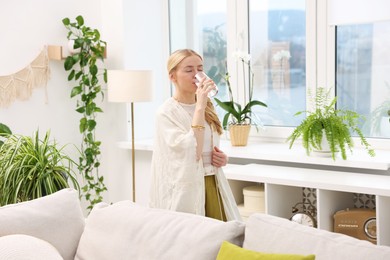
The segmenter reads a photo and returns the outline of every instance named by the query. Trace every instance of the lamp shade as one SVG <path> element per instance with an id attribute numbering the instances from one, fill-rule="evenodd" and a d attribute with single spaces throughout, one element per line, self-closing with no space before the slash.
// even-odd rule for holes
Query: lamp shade
<path id="1" fill-rule="evenodd" d="M 108 99 L 109 102 L 138 102 L 151 101 L 153 97 L 153 75 L 152 71 L 146 70 L 107 70 L 107 77 Z"/>

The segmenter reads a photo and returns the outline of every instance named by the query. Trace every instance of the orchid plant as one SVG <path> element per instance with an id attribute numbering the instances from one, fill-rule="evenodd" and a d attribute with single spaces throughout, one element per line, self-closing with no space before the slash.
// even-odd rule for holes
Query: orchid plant
<path id="1" fill-rule="evenodd" d="M 243 107 L 238 103 L 234 101 L 233 93 L 231 88 L 230 77 L 229 73 L 227 72 L 224 79 L 225 79 L 228 88 L 229 96 L 229 101 L 222 101 L 217 98 L 215 100 L 219 107 L 226 111 L 222 123 L 224 129 L 227 130 L 229 125 L 245 125 L 252 124 L 252 121 L 256 118 L 251 109 L 255 106 L 260 106 L 267 107 L 266 103 L 256 100 L 252 100 L 253 96 L 253 90 L 254 74 L 252 70 L 250 62 L 251 58 L 249 54 L 241 52 L 236 52 L 232 54 L 236 61 L 241 62 L 244 76 L 250 74 L 250 79 L 246 80 L 244 78 L 244 87 L 246 90 L 246 83 L 248 80 L 249 88 L 249 98 L 247 103 Z M 256 126 L 262 122 L 258 119 Z"/>

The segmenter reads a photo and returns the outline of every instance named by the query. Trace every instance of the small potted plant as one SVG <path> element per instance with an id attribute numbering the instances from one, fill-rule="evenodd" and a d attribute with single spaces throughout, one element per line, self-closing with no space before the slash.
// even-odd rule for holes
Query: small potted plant
<path id="1" fill-rule="evenodd" d="M 79 186 L 74 169 L 77 169 L 77 164 L 68 156 L 63 152 L 64 146 L 60 147 L 54 142 L 49 139 L 51 133 L 47 132 L 43 140 L 40 139 L 37 131 L 32 137 L 14 134 L 8 135 L 2 146 L 0 146 L 0 206 L 30 200 L 48 195 L 65 188 L 72 187 L 79 190 Z"/>
<path id="2" fill-rule="evenodd" d="M 242 63 L 244 75 L 246 75 L 245 67 L 247 67 L 249 73 L 251 77 L 250 81 L 249 96 L 248 102 L 243 106 L 236 102 L 234 100 L 230 82 L 230 77 L 229 73 L 226 73 L 225 80 L 228 87 L 229 95 L 229 101 L 222 101 L 217 98 L 215 100 L 219 107 L 226 111 L 226 113 L 223 118 L 222 123 L 224 129 L 229 130 L 232 146 L 243 146 L 247 145 L 247 142 L 251 125 L 255 123 L 252 110 L 254 106 L 259 106 L 268 107 L 265 103 L 257 100 L 253 100 L 253 86 L 254 74 L 251 69 L 250 60 L 250 56 L 237 53 L 236 52 L 236 56 Z M 244 81 L 244 89 L 246 85 Z"/>
<path id="3" fill-rule="evenodd" d="M 351 152 L 354 145 L 351 135 L 351 133 L 356 133 L 370 156 L 375 156 L 374 150 L 370 148 L 369 144 L 358 126 L 359 120 L 363 120 L 363 117 L 354 111 L 339 109 L 335 109 L 337 97 L 330 100 L 329 95 L 330 90 L 328 91 L 324 88 L 317 88 L 317 91 L 313 101 L 314 101 L 315 107 L 314 111 L 301 111 L 295 114 L 298 115 L 307 112 L 307 117 L 294 130 L 292 134 L 287 139 L 290 144 L 290 150 L 297 138 L 302 137 L 302 144 L 309 156 L 312 151 L 324 151 L 323 149 L 325 145 L 329 145 L 329 152 L 333 160 L 336 160 L 336 155 L 339 151 L 343 159 L 347 160 L 347 147 Z"/>

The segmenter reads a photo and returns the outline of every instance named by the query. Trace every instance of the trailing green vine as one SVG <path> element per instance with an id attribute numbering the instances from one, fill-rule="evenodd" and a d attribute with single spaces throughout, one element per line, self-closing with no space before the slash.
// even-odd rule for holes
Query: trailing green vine
<path id="1" fill-rule="evenodd" d="M 100 164 L 99 157 L 101 153 L 100 148 L 101 142 L 96 140 L 95 131 L 97 123 L 96 120 L 97 113 L 101 113 L 104 111 L 96 104 L 95 99 L 99 96 L 104 100 L 104 95 L 100 81 L 107 83 L 107 72 L 106 68 L 99 68 L 98 63 L 104 64 L 104 54 L 106 47 L 106 42 L 101 40 L 99 31 L 85 26 L 83 17 L 81 15 L 76 17 L 76 22 L 71 22 L 69 18 L 64 18 L 62 21 L 64 25 L 69 31 L 67 37 L 70 40 L 74 40 L 73 46 L 77 53 L 73 53 L 66 58 L 64 65 L 65 70 L 70 72 L 68 76 L 68 81 L 75 81 L 76 85 L 71 89 L 71 98 L 77 98 L 77 106 L 76 111 L 81 114 L 79 129 L 82 135 L 81 154 L 79 161 L 79 170 L 85 179 L 86 183 L 82 188 L 82 192 L 89 204 L 88 209 L 91 210 L 93 206 L 103 200 L 102 193 L 107 190 L 105 185 L 103 176 L 99 176 L 99 168 Z"/>

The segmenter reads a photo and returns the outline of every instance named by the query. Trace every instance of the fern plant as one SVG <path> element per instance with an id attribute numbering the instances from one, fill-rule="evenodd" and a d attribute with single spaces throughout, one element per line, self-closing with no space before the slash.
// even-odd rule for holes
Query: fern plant
<path id="1" fill-rule="evenodd" d="M 330 100 L 330 90 L 326 90 L 325 88 L 317 88 L 317 93 L 312 100 L 315 104 L 315 111 L 301 111 L 296 113 L 295 115 L 299 115 L 303 113 L 307 113 L 307 117 L 296 127 L 291 135 L 286 139 L 290 144 L 290 149 L 298 138 L 302 137 L 302 144 L 308 156 L 314 150 L 322 150 L 322 139 L 326 138 L 329 145 L 332 158 L 334 161 L 336 159 L 336 155 L 339 151 L 343 159 L 347 160 L 347 150 L 352 151 L 354 144 L 351 134 L 356 133 L 364 147 L 370 156 L 375 156 L 374 150 L 370 149 L 370 145 L 362 133 L 362 132 L 358 125 L 360 121 L 364 119 L 361 115 L 351 110 L 337 109 L 335 107 L 337 100 L 337 96 Z"/>

